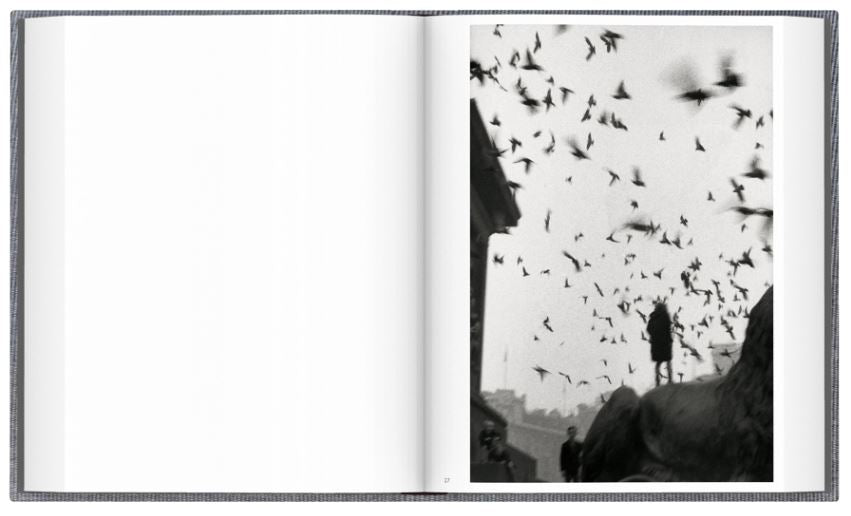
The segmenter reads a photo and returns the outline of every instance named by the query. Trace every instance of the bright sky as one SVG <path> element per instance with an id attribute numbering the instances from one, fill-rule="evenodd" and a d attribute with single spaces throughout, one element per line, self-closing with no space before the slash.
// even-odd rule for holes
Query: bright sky
<path id="1" fill-rule="evenodd" d="M 683 373 L 685 381 L 714 371 L 708 345 L 732 342 L 718 320 L 729 309 L 752 308 L 772 280 L 772 259 L 762 248 L 772 234 L 761 230 L 763 218 L 750 217 L 743 232 L 740 217 L 727 209 L 738 204 L 729 178 L 743 184 L 747 207 L 772 207 L 772 182 L 743 177 L 755 155 L 760 157 L 760 167 L 772 172 L 772 76 L 771 27 L 605 27 L 623 35 L 616 52 L 607 53 L 600 36 L 604 27 L 572 26 L 562 33 L 552 26 L 501 26 L 501 38 L 493 34 L 494 26 L 476 26 L 471 30 L 471 58 L 489 69 L 498 57 L 502 65 L 496 76 L 508 92 L 488 80 L 483 87 L 471 80 L 471 93 L 487 123 L 497 114 L 502 126 L 486 125 L 500 149 L 509 148 L 500 162 L 508 178 L 523 185 L 515 196 L 523 217 L 509 235 L 495 234 L 490 241 L 490 253 L 504 256 L 503 266 L 489 261 L 485 322 L 482 390 L 509 388 L 527 396 L 527 408 L 572 409 L 579 403 L 592 403 L 624 382 L 642 392 L 653 386 L 653 373 L 648 342 L 639 339 L 645 325 L 634 309 L 650 314 L 654 297 L 667 295 L 671 313 L 682 307 L 685 340 L 702 352 L 706 362 L 685 358 L 675 339 L 673 373 Z M 723 93 L 699 107 L 674 99 L 681 91 L 671 80 L 691 66 L 700 85 Z M 703 264 L 694 281 L 697 288 L 714 290 L 711 279 L 719 281 L 727 304 L 719 311 L 716 297 L 705 307 L 703 295 L 686 296 L 679 274 L 697 257 Z M 740 267 L 733 281 L 750 290 L 750 301 L 735 302 L 726 259 L 739 258 L 749 249 L 756 268 Z M 720 61 L 725 54 L 733 56 L 733 69 L 743 75 L 745 85 L 729 93 L 711 85 L 721 80 Z M 550 87 L 556 107 L 530 114 L 513 87 L 519 74 L 530 96 L 541 100 Z M 533 49 L 536 31 L 543 45 L 533 58 L 545 71 L 521 70 L 508 66 L 513 50 Z M 634 232 L 629 244 L 622 224 L 640 216 L 662 226 L 652 239 Z M 589 131 L 596 143 L 588 151 L 591 160 L 576 161 L 565 141 L 574 136 L 584 150 Z M 613 112 L 629 129 L 625 132 L 596 122 L 601 111 Z M 736 130 L 733 102 L 754 113 Z M 561 250 L 593 265 L 577 274 Z M 743 339 L 747 318 L 730 318 L 738 344 Z M 591 93 L 597 98 L 591 120 L 580 123 Z M 644 296 L 625 317 L 615 305 Z M 684 250 L 658 242 L 665 231 L 670 240 L 680 235 Z M 611 97 L 622 80 L 632 100 L 618 100 Z M 633 165 L 640 168 L 646 189 L 631 184 Z M 596 47 L 596 55 L 586 62 L 586 35 Z M 715 316 L 708 331 L 695 325 L 706 315 Z M 524 143 L 513 155 L 508 140 L 513 135 Z M 547 156 L 543 150 L 550 143 L 550 130 L 555 134 L 555 152 Z M 519 160 L 523 156 L 535 161 L 528 176 Z M 575 91 L 562 106 L 560 85 Z M 552 372 L 542 380 L 532 368 L 538 365 Z M 610 188 L 607 167 L 621 176 Z M 531 276 L 523 277 L 516 260 L 519 255 Z M 699 137 L 707 152 L 695 152 L 695 137 Z M 548 209 L 552 212 L 549 234 L 543 226 Z M 614 328 L 591 315 L 611 316 Z M 574 384 L 566 386 L 558 371 L 569 374 Z M 629 266 L 623 264 L 628 252 L 637 255 Z M 764 115 L 765 127 L 755 128 L 755 120 Z M 598 283 L 606 297 L 599 297 L 593 283 Z M 605 240 L 613 230 L 618 244 Z M 623 334 L 627 343 L 609 343 Z M 552 334 L 542 325 L 549 316 Z M 679 223 L 681 214 L 688 220 L 688 228 Z M 661 281 L 651 274 L 663 268 Z M 706 201 L 710 190 L 717 202 Z M 628 375 L 628 363 L 638 370 Z M 614 385 L 600 377 L 608 373 Z M 590 386 L 575 386 L 583 378 Z M 662 130 L 667 141 L 657 140 Z M 563 288 L 567 277 L 572 288 Z M 756 141 L 765 147 L 755 151 Z"/>

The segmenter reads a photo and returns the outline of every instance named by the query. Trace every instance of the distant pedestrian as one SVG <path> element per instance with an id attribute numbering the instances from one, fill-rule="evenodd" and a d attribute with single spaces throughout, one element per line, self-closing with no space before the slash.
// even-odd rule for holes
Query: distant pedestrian
<path id="1" fill-rule="evenodd" d="M 515 467 L 507 448 L 502 441 L 501 437 L 498 435 L 493 438 L 488 456 L 488 462 L 504 464 L 508 482 L 515 482 Z"/>
<path id="2" fill-rule="evenodd" d="M 654 309 L 650 316 L 647 327 L 651 348 L 651 358 L 655 363 L 655 383 L 658 387 L 661 383 L 661 375 L 660 368 L 663 362 L 667 365 L 667 377 L 668 383 L 673 383 L 673 377 L 671 364 L 672 352 L 671 319 L 665 303 L 660 301 L 656 304 Z"/>
<path id="3" fill-rule="evenodd" d="M 490 453 L 496 439 L 501 439 L 501 435 L 498 430 L 496 430 L 494 422 L 490 420 L 484 420 L 484 428 L 480 431 L 478 439 L 480 447 L 482 450 L 482 454 L 486 461 L 490 461 Z"/>
<path id="4" fill-rule="evenodd" d="M 583 443 L 576 438 L 577 434 L 577 430 L 576 426 L 568 426 L 567 431 L 568 439 L 562 444 L 560 456 L 560 468 L 565 482 L 577 482 L 579 470 Z"/>

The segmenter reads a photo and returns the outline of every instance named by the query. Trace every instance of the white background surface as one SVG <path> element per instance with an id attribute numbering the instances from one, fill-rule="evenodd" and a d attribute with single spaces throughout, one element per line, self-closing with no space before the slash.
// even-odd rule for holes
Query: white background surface
<path id="1" fill-rule="evenodd" d="M 815 511 L 834 514 L 840 514 L 847 510 L 849 503 L 825 504 L 770 504 L 771 507 L 734 504 L 717 505 L 708 503 L 673 504 L 647 503 L 626 505 L 622 504 L 534 504 L 445 504 L 438 506 L 427 504 L 407 504 L 402 507 L 392 504 L 291 504 L 284 507 L 274 504 L 241 504 L 239 508 L 229 504 L 160 504 L 154 507 L 140 503 L 110 504 L 12 504 L 6 500 L 3 508 L 17 514 L 117 514 L 146 514 L 153 510 L 168 514 L 189 513 L 207 514 L 254 513 L 279 513 L 283 510 L 309 514 L 353 513 L 358 514 L 394 514 L 401 509 L 411 514 L 430 514 L 437 510 L 453 513 L 515 514 L 520 511 L 532 510 L 560 514 L 571 511 L 611 514 L 681 514 L 684 510 L 691 514 L 716 514 L 720 511 L 739 512 L 757 510 L 767 510 L 777 514 L 797 514 L 803 511 Z M 230 2 L 171 2 L 93 1 L 77 7 L 96 8 L 223 8 L 250 7 Z M 507 9 L 512 8 L 537 9 L 559 9 L 567 7 L 563 2 L 554 1 L 514 2 L 504 0 L 472 1 L 465 2 L 463 7 L 481 9 Z M 794 9 L 803 6 L 801 2 L 779 1 L 726 1 L 687 6 L 694 8 L 761 9 Z M 359 3 L 355 7 L 377 9 L 437 9 L 459 7 L 450 1 L 421 2 L 388 0 Z M 354 7 L 350 2 L 278 2 L 256 0 L 249 5 L 253 8 L 341 8 Z M 575 9 L 627 9 L 635 6 L 634 2 L 600 0 L 595 2 L 579 2 L 568 6 Z M 62 2 L 34 2 L 20 1 L 11 6 L 17 9 L 65 8 Z M 640 7 L 644 9 L 674 9 L 686 7 L 679 1 L 654 1 L 642 3 Z M 848 307 L 849 293 L 846 281 L 840 281 L 840 305 Z M 839 10 L 842 19 L 841 1 L 822 1 L 818 7 Z M 840 226 L 846 234 L 850 221 L 847 208 L 840 215 Z M 840 398 L 842 407 L 847 406 L 850 392 L 845 381 Z M 840 104 L 840 118 L 848 119 L 848 103 Z M 840 197 L 848 198 L 848 183 L 844 182 L 840 184 Z M 840 432 L 840 441 L 847 443 L 849 434 L 846 426 Z M 8 213 L 8 196 L 0 196 L 1 207 Z M 840 457 L 840 464 L 847 463 L 848 457 L 846 445 Z M 840 47 L 846 47 L 847 35 L 840 32 Z M 840 97 L 847 90 L 840 73 Z M 8 400 L 8 384 L 1 381 L 3 392 Z M 848 478 L 845 467 L 840 469 L 840 479 Z M 8 331 L 6 319 L 0 326 L 0 330 Z M 4 309 L 9 296 L 1 296 Z M 847 352 L 842 358 L 844 366 L 847 361 Z M 9 425 L 4 425 L 1 431 L 5 434 Z M 9 256 L 4 247 L 3 257 Z M 847 481 L 840 486 L 841 493 Z"/>

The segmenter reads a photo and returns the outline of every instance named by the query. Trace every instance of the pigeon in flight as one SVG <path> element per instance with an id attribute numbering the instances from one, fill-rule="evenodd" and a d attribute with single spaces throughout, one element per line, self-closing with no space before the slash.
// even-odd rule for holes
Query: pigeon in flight
<path id="1" fill-rule="evenodd" d="M 624 81 L 621 81 L 616 91 L 612 96 L 614 99 L 623 100 L 630 99 L 632 98 L 625 89 Z"/>
<path id="2" fill-rule="evenodd" d="M 533 369 L 539 375 L 541 383 L 542 381 L 543 383 L 545 376 L 551 373 L 547 370 L 538 365 L 531 369 Z"/>
<path id="3" fill-rule="evenodd" d="M 586 61 L 590 60 L 596 53 L 596 48 L 587 36 L 586 35 L 585 40 L 585 41 L 588 47 L 588 52 L 586 56 Z"/>

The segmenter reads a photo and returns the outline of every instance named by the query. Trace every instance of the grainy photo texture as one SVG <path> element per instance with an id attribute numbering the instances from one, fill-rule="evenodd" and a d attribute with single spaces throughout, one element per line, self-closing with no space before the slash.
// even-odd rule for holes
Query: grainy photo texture
<path id="1" fill-rule="evenodd" d="M 498 25 L 472 27 L 470 44 L 471 140 L 470 330 L 471 362 L 470 474 L 472 482 L 682 482 L 773 481 L 773 323 L 772 39 L 771 27 Z"/>

